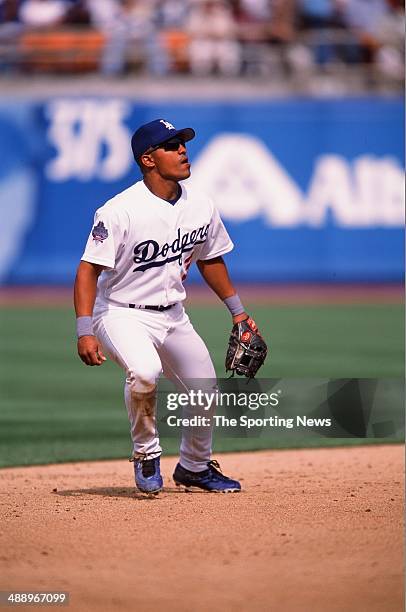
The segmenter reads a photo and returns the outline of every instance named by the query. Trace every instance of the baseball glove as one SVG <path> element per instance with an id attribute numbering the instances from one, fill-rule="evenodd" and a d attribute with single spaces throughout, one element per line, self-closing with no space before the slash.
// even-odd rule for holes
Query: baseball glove
<path id="1" fill-rule="evenodd" d="M 264 362 L 267 355 L 267 346 L 262 337 L 253 319 L 249 318 L 241 322 L 234 324 L 230 335 L 225 364 L 226 371 L 232 371 L 232 376 L 235 374 L 250 378 L 254 378 L 257 372 Z"/>

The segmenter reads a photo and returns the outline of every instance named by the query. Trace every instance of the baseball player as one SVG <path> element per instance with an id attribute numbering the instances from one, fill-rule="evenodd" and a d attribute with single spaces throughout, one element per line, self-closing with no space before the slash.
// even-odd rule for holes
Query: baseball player
<path id="1" fill-rule="evenodd" d="M 216 376 L 208 350 L 189 320 L 182 303 L 186 296 L 183 282 L 191 264 L 195 261 L 206 282 L 230 310 L 234 324 L 249 319 L 230 280 L 222 256 L 234 247 L 210 198 L 190 186 L 181 184 L 191 173 L 185 143 L 196 136 L 192 128 L 177 129 L 166 120 L 157 119 L 140 127 L 132 136 L 131 144 L 134 157 L 141 170 L 143 179 L 117 195 L 96 211 L 94 222 L 76 276 L 74 294 L 77 323 L 78 353 L 84 363 L 91 366 L 103 364 L 107 355 L 125 370 L 125 402 L 130 423 L 136 487 L 143 492 L 156 493 L 162 489 L 163 481 L 160 472 L 160 456 L 162 451 L 156 425 L 156 404 L 157 380 L 162 373 L 185 390 L 189 379 L 215 380 Z M 241 490 L 240 483 L 223 475 L 217 462 L 211 460 L 212 428 L 206 427 L 195 430 L 190 427 L 182 431 L 180 458 L 173 475 L 176 484 L 211 491 L 233 492 Z M 196 407 L 196 414 L 204 409 Z"/>

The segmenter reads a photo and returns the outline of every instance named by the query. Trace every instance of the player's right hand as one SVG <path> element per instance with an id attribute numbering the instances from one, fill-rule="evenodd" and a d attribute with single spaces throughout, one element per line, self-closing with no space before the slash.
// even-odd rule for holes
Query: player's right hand
<path id="1" fill-rule="evenodd" d="M 81 359 L 86 365 L 93 366 L 98 366 L 102 365 L 106 358 L 103 353 L 101 347 L 98 342 L 95 336 L 87 335 L 89 336 L 83 336 L 78 339 L 78 353 Z"/>

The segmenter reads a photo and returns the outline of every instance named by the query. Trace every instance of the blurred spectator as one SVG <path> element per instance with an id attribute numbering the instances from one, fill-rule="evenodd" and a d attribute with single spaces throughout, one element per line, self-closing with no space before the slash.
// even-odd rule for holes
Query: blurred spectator
<path id="1" fill-rule="evenodd" d="M 405 9 L 403 1 L 399 0 L 387 0 L 387 10 L 378 21 L 377 26 L 377 37 L 380 43 L 387 45 L 392 45 L 398 48 L 404 47 L 405 37 Z"/>
<path id="2" fill-rule="evenodd" d="M 239 37 L 242 46 L 243 64 L 243 73 L 269 75 L 283 70 L 282 64 L 286 64 L 285 51 L 286 44 L 294 40 L 296 32 L 296 0 L 270 0 L 258 2 L 252 4 L 247 0 L 233 0 L 234 17 L 238 25 Z"/>
<path id="3" fill-rule="evenodd" d="M 244 32 L 245 26 L 253 26 L 252 31 L 256 32 L 258 30 L 263 31 L 266 23 L 270 20 L 270 9 L 264 18 L 260 18 L 256 12 L 252 10 L 245 0 L 231 0 L 230 5 L 234 20 L 238 26 L 239 33 Z M 247 27 L 248 32 L 250 31 L 250 27 Z"/>
<path id="4" fill-rule="evenodd" d="M 295 32 L 296 12 L 296 0 L 257 0 L 251 3 L 251 0 L 233 0 L 232 2 L 234 17 L 239 27 L 240 39 L 244 41 L 271 42 L 287 42 L 292 40 Z"/>
<path id="5" fill-rule="evenodd" d="M 70 3 L 65 0 L 26 0 L 19 9 L 19 18 L 22 24 L 26 26 L 38 28 L 45 27 L 56 26 L 63 23 L 65 17 L 70 6 Z"/>
<path id="6" fill-rule="evenodd" d="M 313 31 L 313 38 L 309 39 L 313 54 L 314 61 L 319 65 L 325 65 L 342 58 L 342 40 L 331 30 L 344 27 L 341 9 L 342 9 L 341 0 L 299 0 L 298 8 L 299 10 L 299 23 L 302 30 L 309 31 Z"/>
<path id="7" fill-rule="evenodd" d="M 378 67 L 383 74 L 401 80 L 404 78 L 405 35 L 405 10 L 403 1 L 397 0 L 387 0 L 388 11 L 382 16 L 377 25 L 377 39 L 380 46 L 376 56 L 376 62 Z"/>
<path id="8" fill-rule="evenodd" d="M 230 6 L 219 0 L 203 0 L 199 3 L 194 5 L 191 9 L 187 24 L 187 30 L 191 38 L 189 49 L 190 68 L 193 74 L 201 76 L 209 75 L 216 70 L 223 75 L 234 76 L 240 72 L 241 64 L 241 47 L 237 39 L 237 27 Z"/>
<path id="9" fill-rule="evenodd" d="M 87 10 L 86 0 L 69 0 L 69 7 L 66 13 L 65 18 L 65 23 L 69 24 L 82 25 L 90 25 L 90 17 L 88 9 Z"/>
<path id="10" fill-rule="evenodd" d="M 269 35 L 270 41 L 276 43 L 280 42 L 285 43 L 292 42 L 296 35 L 297 9 L 297 0 L 270 0 L 270 7 L 271 9 Z"/>
<path id="11" fill-rule="evenodd" d="M 270 21 L 271 14 L 269 1 L 266 4 L 268 9 L 267 12 L 261 11 L 261 16 L 260 18 L 258 8 L 254 12 L 253 8 L 247 0 L 232 0 L 231 4 L 233 19 L 237 27 L 238 37 L 242 44 L 253 42 L 265 42 L 267 37 L 267 27 Z"/>
<path id="12" fill-rule="evenodd" d="M 237 34 L 241 52 L 241 72 L 244 74 L 261 74 L 266 72 L 268 63 L 267 50 L 267 30 L 270 18 L 270 11 L 269 2 L 256 1 L 252 2 L 245 0 L 232 0 L 231 4 L 233 16 L 237 29 Z"/>
<path id="13" fill-rule="evenodd" d="M 158 0 L 155 9 L 155 20 L 158 27 L 165 30 L 172 29 L 183 30 L 187 19 L 190 6 L 189 0 Z"/>
<path id="14" fill-rule="evenodd" d="M 343 0 L 344 10 L 344 17 L 346 25 L 361 32 L 366 32 L 370 34 L 375 35 L 377 31 L 377 26 L 380 19 L 389 12 L 389 8 L 388 3 L 384 0 Z"/>
<path id="15" fill-rule="evenodd" d="M 101 62 L 101 72 L 106 75 L 114 75 L 121 74 L 125 71 L 130 53 L 151 75 L 162 75 L 167 73 L 169 69 L 169 63 L 166 51 L 161 43 L 158 31 L 154 23 L 154 17 L 153 6 L 141 0 L 120 0 L 116 3 L 97 0 L 97 3 L 88 3 L 92 20 L 106 36 L 106 43 Z"/>
<path id="16" fill-rule="evenodd" d="M 339 8 L 340 4 L 335 0 L 298 0 L 298 9 L 300 17 L 300 24 L 302 29 L 310 29 L 332 27 L 340 25 Z"/>
<path id="17" fill-rule="evenodd" d="M 320 67 L 326 67 L 330 75 L 345 68 L 344 64 L 370 64 L 377 67 L 379 74 L 402 82 L 404 66 L 404 4 L 402 0 L 0 0 L 0 70 L 13 70 L 13 66 L 24 66 L 24 52 L 34 64 L 41 52 L 41 39 L 53 33 L 50 57 L 66 48 L 68 56 L 72 49 L 80 54 L 76 42 L 69 42 L 69 34 L 82 37 L 84 46 L 93 49 L 93 66 L 97 64 L 104 75 L 120 75 L 131 65 L 139 65 L 152 75 L 167 75 L 170 71 L 187 72 L 203 76 L 215 73 L 231 76 L 246 74 L 280 77 L 290 74 L 303 82 L 320 72 Z M 68 28 L 63 32 L 57 31 L 60 25 L 90 25 L 92 30 Z M 375 72 L 362 70 L 368 79 L 375 78 Z M 27 41 L 31 33 L 39 39 Z M 94 38 L 93 47 L 89 42 L 92 34 Z M 41 33 L 49 28 L 51 32 Z"/>
<path id="18" fill-rule="evenodd" d="M 119 12 L 119 0 L 85 0 L 87 9 L 90 15 L 90 21 L 92 26 L 99 30 L 106 31 L 109 29 L 109 25 L 115 20 Z"/>
<path id="19" fill-rule="evenodd" d="M 249 18 L 256 21 L 265 22 L 269 21 L 271 14 L 271 6 L 272 0 L 240 0 L 240 7 L 242 11 L 244 11 Z"/>
<path id="20" fill-rule="evenodd" d="M 19 22 L 19 9 L 21 4 L 21 0 L 0 0 L 0 25 L 6 23 Z"/>
<path id="21" fill-rule="evenodd" d="M 185 73 L 189 72 L 189 37 L 186 31 L 186 25 L 188 18 L 191 4 L 194 0 L 155 0 L 155 13 L 154 22 L 160 33 L 161 43 L 165 48 L 168 60 L 168 69 L 172 72 Z"/>
<path id="22" fill-rule="evenodd" d="M 342 0 L 344 7 L 343 11 L 344 15 L 344 22 L 347 28 L 353 33 L 356 43 L 353 50 L 353 62 L 370 63 L 374 61 L 375 55 L 379 45 L 379 25 L 388 14 L 390 9 L 386 0 Z"/>
<path id="23" fill-rule="evenodd" d="M 19 11 L 21 0 L 0 0 L 0 44 L 2 48 L 2 52 L 0 58 L 0 72 L 12 72 L 17 64 L 19 58 L 17 44 L 18 38 L 24 28 L 19 21 Z"/>

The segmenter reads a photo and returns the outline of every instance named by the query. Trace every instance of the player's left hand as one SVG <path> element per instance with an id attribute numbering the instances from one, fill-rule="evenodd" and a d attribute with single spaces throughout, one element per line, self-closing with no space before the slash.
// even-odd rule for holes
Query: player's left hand
<path id="1" fill-rule="evenodd" d="M 227 371 L 250 378 L 254 378 L 259 369 L 263 364 L 267 355 L 267 346 L 260 333 L 254 321 L 245 313 L 233 317 L 233 328 L 230 336 L 225 365 Z"/>
<path id="2" fill-rule="evenodd" d="M 95 336 L 87 335 L 89 336 L 83 336 L 78 339 L 78 353 L 82 361 L 87 365 L 94 366 L 98 366 L 102 365 L 106 358 L 103 353 L 102 349 Z"/>

